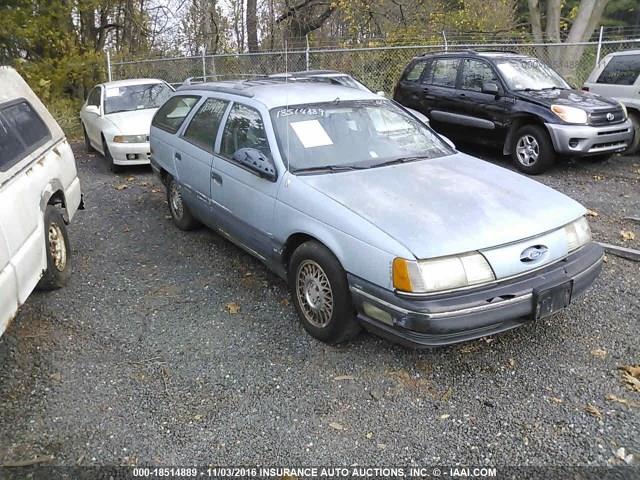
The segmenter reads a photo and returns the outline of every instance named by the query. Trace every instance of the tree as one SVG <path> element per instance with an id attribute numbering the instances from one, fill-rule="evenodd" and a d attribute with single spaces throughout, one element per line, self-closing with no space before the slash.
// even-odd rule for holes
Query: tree
<path id="1" fill-rule="evenodd" d="M 249 52 L 254 52 L 258 51 L 259 47 L 258 41 L 257 22 L 257 0 L 247 0 L 246 9 L 246 19 L 247 39 L 247 43 Z"/>

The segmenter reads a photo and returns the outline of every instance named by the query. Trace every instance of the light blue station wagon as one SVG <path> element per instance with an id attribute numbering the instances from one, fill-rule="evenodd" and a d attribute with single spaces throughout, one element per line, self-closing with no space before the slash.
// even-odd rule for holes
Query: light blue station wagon
<path id="1" fill-rule="evenodd" d="M 181 87 L 156 113 L 151 127 L 151 165 L 167 187 L 168 207 L 176 225 L 185 231 L 206 224 L 256 257 L 289 282 L 293 302 L 305 329 L 320 340 L 333 344 L 354 337 L 362 327 L 407 346 L 426 347 L 450 344 L 501 332 L 555 313 L 587 289 L 601 270 L 603 250 L 593 242 L 583 206 L 560 193 L 518 174 L 456 151 L 450 144 L 398 104 L 365 91 L 319 83 L 268 79 L 247 81 L 206 83 Z"/>

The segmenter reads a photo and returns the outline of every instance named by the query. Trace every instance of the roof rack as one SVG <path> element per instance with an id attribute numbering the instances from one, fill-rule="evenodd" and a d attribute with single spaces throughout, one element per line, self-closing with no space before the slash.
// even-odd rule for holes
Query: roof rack
<path id="1" fill-rule="evenodd" d="M 470 49 L 463 49 L 457 50 L 453 49 L 449 49 L 447 50 L 431 51 L 425 52 L 419 55 L 419 56 L 423 56 L 437 54 L 462 53 L 465 53 L 474 54 L 478 53 L 474 50 Z"/>
<path id="2" fill-rule="evenodd" d="M 447 50 L 433 51 L 424 52 L 418 56 L 424 56 L 438 54 L 457 54 L 464 53 L 476 55 L 483 53 L 500 53 L 517 54 L 521 55 L 523 53 L 511 50 L 489 49 L 481 49 L 477 50 L 471 49 L 464 49 L 456 50 L 454 45 Z"/>
<path id="3" fill-rule="evenodd" d="M 241 88 L 236 87 L 232 86 L 226 86 L 214 83 L 198 83 L 194 84 L 184 84 L 177 88 L 177 91 L 188 90 L 197 90 L 216 91 L 216 92 L 232 94 L 250 98 L 254 97 L 253 93 L 245 91 Z"/>
<path id="4" fill-rule="evenodd" d="M 517 54 L 522 55 L 522 53 L 514 50 L 510 50 L 492 49 L 481 49 L 476 51 L 476 53 L 502 53 Z"/>

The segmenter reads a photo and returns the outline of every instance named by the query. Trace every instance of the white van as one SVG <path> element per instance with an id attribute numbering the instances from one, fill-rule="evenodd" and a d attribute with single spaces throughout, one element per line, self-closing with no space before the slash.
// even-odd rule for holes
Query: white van
<path id="1" fill-rule="evenodd" d="M 82 204 L 82 196 L 73 153 L 61 128 L 20 75 L 12 68 L 0 66 L 0 335 L 4 332 L 11 320 L 36 286 L 47 289 L 64 287 L 70 276 L 70 249 L 66 227 Z"/>

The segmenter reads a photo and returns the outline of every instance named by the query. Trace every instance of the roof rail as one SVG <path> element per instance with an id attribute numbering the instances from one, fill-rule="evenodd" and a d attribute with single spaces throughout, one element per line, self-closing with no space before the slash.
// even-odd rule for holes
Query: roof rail
<path id="1" fill-rule="evenodd" d="M 435 51 L 431 51 L 425 52 L 419 55 L 419 56 L 423 56 L 436 54 L 457 53 L 465 53 L 474 54 L 478 53 L 474 50 L 470 49 L 465 49 L 455 50 L 455 46 L 454 49 L 443 50 Z"/>
<path id="2" fill-rule="evenodd" d="M 231 86 L 226 86 L 214 83 L 197 83 L 195 84 L 184 84 L 177 88 L 177 91 L 188 90 L 200 90 L 213 91 L 222 93 L 226 93 L 251 98 L 255 95 L 240 88 Z"/>
<path id="3" fill-rule="evenodd" d="M 525 55 L 520 52 L 513 50 L 490 49 L 489 49 L 481 49 L 476 51 L 476 53 L 505 53 L 516 54 Z"/>

